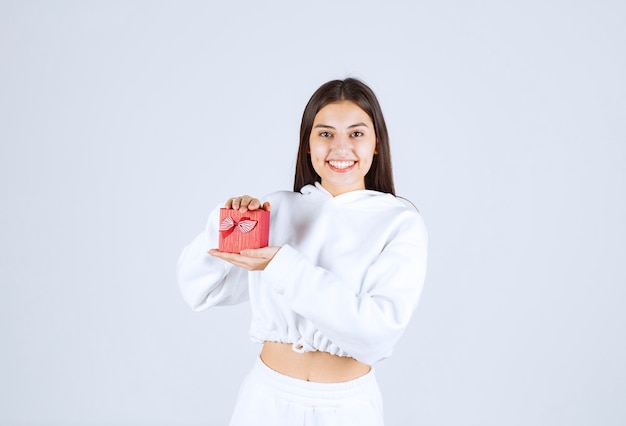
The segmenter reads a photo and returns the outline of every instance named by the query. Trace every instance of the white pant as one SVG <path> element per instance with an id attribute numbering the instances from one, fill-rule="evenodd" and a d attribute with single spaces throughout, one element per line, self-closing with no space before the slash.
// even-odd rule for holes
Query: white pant
<path id="1" fill-rule="evenodd" d="M 383 414 L 382 399 L 373 368 L 368 374 L 351 381 L 339 383 L 324 383 L 310 382 L 283 375 L 267 367 L 259 358 L 241 386 L 230 426 L 253 426 L 257 425 L 286 426 L 327 426 L 334 425 L 383 426 Z"/>

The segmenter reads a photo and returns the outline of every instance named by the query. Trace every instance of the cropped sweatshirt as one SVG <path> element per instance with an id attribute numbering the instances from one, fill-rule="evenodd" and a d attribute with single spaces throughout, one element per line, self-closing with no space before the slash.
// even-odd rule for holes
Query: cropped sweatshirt
<path id="1" fill-rule="evenodd" d="M 185 301 L 195 310 L 250 301 L 252 313 L 250 336 L 254 342 L 269 341 L 291 343 L 293 350 L 299 352 L 322 351 L 341 356 L 348 356 L 370 365 L 389 356 L 406 327 L 417 305 L 425 278 L 427 253 L 427 234 L 422 218 L 415 208 L 392 195 L 370 190 L 359 190 L 333 196 L 317 183 L 302 188 L 301 192 L 282 191 L 271 194 L 262 200 L 271 202 L 269 245 L 282 247 L 263 271 L 249 271 L 207 254 L 208 249 L 218 247 L 219 206 L 210 214 L 206 227 L 181 253 L 177 266 L 179 286 Z"/>

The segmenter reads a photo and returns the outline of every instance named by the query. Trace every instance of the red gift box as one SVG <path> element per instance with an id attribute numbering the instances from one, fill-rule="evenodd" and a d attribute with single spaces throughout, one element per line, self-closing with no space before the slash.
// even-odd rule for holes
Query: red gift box
<path id="1" fill-rule="evenodd" d="M 269 241 L 270 212 L 262 209 L 254 210 L 250 210 L 244 213 L 240 213 L 239 210 L 220 208 L 219 241 L 219 250 L 224 252 L 239 253 L 245 249 L 252 249 L 266 247 Z"/>

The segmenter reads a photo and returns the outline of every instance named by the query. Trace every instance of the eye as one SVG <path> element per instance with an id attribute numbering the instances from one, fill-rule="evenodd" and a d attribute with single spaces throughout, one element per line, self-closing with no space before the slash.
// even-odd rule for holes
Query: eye
<path id="1" fill-rule="evenodd" d="M 363 132 L 359 131 L 355 131 L 351 133 L 351 136 L 354 137 L 359 137 L 363 136 Z"/>
<path id="2" fill-rule="evenodd" d="M 319 133 L 319 136 L 323 138 L 327 138 L 332 136 L 333 135 L 329 132 L 327 131 L 323 131 Z"/>

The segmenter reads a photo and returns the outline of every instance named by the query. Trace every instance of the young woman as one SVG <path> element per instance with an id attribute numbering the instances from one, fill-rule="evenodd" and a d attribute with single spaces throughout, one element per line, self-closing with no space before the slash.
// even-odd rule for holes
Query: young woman
<path id="1" fill-rule="evenodd" d="M 418 301 L 425 277 L 428 237 L 421 217 L 413 205 L 395 197 L 387 130 L 381 109 L 374 93 L 361 80 L 349 79 L 331 81 L 321 86 L 310 99 L 303 113 L 293 192 L 276 192 L 261 200 L 246 195 L 226 200 L 225 207 L 242 211 L 263 209 L 271 211 L 270 245 L 264 248 L 243 250 L 239 255 L 213 249 L 218 243 L 219 207 L 210 215 L 206 228 L 182 253 L 178 265 L 179 284 L 185 300 L 195 310 L 250 300 L 252 312 L 251 339 L 263 344 L 260 356 L 241 388 L 231 425 L 383 425 L 382 401 L 373 368 L 376 362 L 389 356 L 408 323 Z"/>

